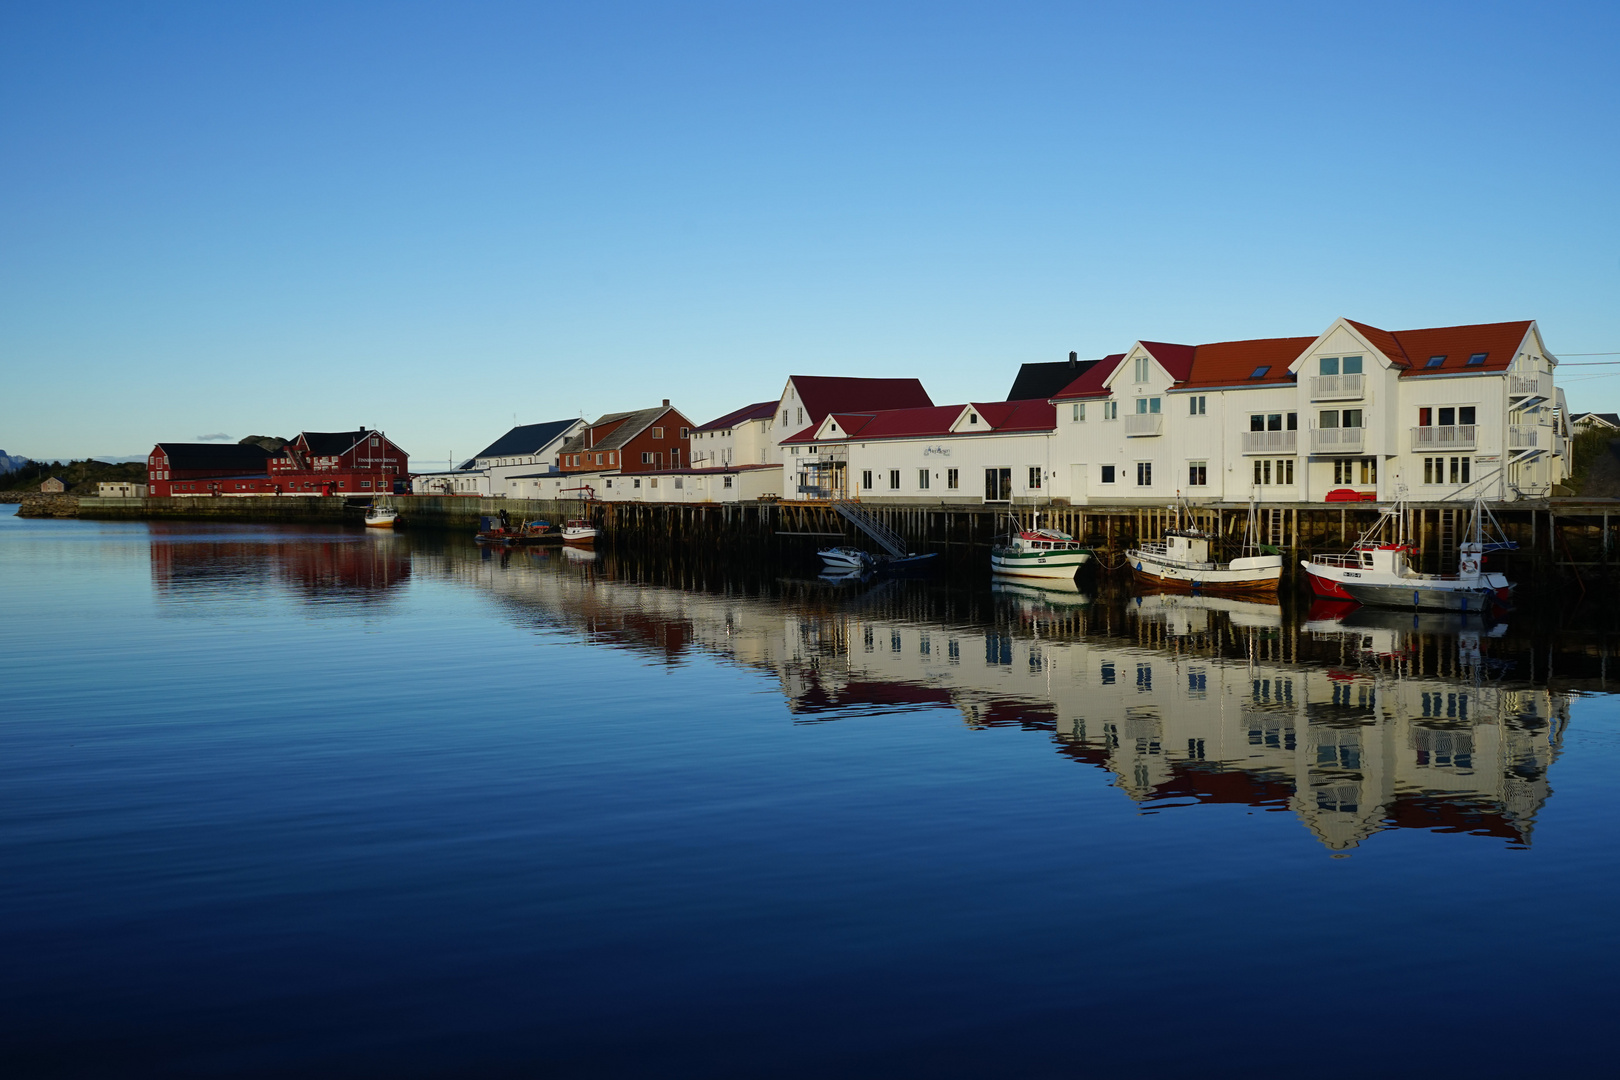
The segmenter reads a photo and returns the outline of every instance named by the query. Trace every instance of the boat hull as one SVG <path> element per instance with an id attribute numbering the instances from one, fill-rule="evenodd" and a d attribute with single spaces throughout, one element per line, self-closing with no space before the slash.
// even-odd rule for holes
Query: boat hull
<path id="1" fill-rule="evenodd" d="M 1483 586 L 1452 588 L 1438 587 L 1415 583 L 1411 585 L 1393 584 L 1372 584 L 1351 582 L 1342 585 L 1351 598 L 1362 604 L 1390 608 L 1401 608 L 1475 614 L 1486 613 L 1499 602 L 1496 590 Z"/>
<path id="2" fill-rule="evenodd" d="M 385 529 L 390 529 L 394 528 L 396 519 L 391 517 L 385 520 L 366 520 L 364 524 L 366 528 Z"/>
<path id="3" fill-rule="evenodd" d="M 1171 562 L 1163 562 L 1141 552 L 1130 552 L 1129 565 L 1136 580 L 1167 591 L 1228 596 L 1275 596 L 1278 590 L 1282 567 L 1280 557 L 1268 556 L 1236 561 L 1255 565 L 1233 566 L 1190 567 Z"/>
<path id="4" fill-rule="evenodd" d="M 1475 577 L 1455 578 L 1421 575 L 1396 576 L 1360 567 L 1355 568 L 1303 561 L 1301 565 L 1316 596 L 1330 599 L 1351 601 L 1370 606 L 1471 613 L 1489 612 L 1494 605 L 1506 604 L 1510 599 L 1512 586 L 1500 574 L 1485 574 Z"/>
<path id="5" fill-rule="evenodd" d="M 590 546 L 594 544 L 597 535 L 595 529 L 587 533 L 564 531 L 562 538 L 564 543 L 581 546 Z"/>
<path id="6" fill-rule="evenodd" d="M 1059 551 L 1047 553 L 1017 554 L 991 551 L 991 570 L 997 576 L 1042 579 L 1073 579 L 1081 566 L 1090 561 L 1092 555 L 1087 551 Z"/>

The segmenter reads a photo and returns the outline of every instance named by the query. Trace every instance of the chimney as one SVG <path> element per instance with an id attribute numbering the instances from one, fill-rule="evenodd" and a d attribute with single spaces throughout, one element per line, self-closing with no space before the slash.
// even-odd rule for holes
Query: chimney
<path id="1" fill-rule="evenodd" d="M 1069 364 L 1072 370 L 1077 366 L 1077 351 L 1070 351 L 1069 356 Z"/>
<path id="2" fill-rule="evenodd" d="M 662 407 L 666 408 L 670 406 L 670 399 L 662 399 Z"/>

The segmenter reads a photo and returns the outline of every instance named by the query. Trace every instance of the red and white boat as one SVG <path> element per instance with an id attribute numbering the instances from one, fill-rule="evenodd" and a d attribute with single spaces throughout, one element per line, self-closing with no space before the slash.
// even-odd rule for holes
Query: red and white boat
<path id="1" fill-rule="evenodd" d="M 1459 612 L 1486 612 L 1509 601 L 1513 586 L 1504 575 L 1484 571 L 1484 557 L 1491 552 L 1516 549 L 1516 544 L 1502 538 L 1500 527 L 1481 500 L 1476 498 L 1467 541 L 1458 546 L 1458 571 L 1454 574 L 1423 574 L 1413 569 L 1408 558 L 1416 550 L 1406 536 L 1407 515 L 1402 501 L 1381 510 L 1379 519 L 1343 554 L 1322 555 L 1300 563 L 1316 596 L 1376 606 Z"/>
<path id="2" fill-rule="evenodd" d="M 585 546 L 593 545 L 598 534 L 598 530 L 589 520 L 577 518 L 568 520 L 563 524 L 562 537 L 564 543 Z"/>

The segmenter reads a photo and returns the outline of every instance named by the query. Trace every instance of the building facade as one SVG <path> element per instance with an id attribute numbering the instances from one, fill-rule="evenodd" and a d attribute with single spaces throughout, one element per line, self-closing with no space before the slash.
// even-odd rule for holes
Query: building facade
<path id="1" fill-rule="evenodd" d="M 268 477 L 276 493 L 315 495 L 393 493 L 404 488 L 409 476 L 408 455 L 379 431 L 360 428 L 350 432 L 304 432 L 268 459 Z"/>
<path id="2" fill-rule="evenodd" d="M 147 487 L 153 497 L 203 496 L 226 494 L 261 494 L 273 492 L 274 486 L 268 477 L 267 468 L 271 452 L 255 444 L 236 444 L 164 442 L 156 445 L 147 458 L 148 478 Z"/>
<path id="3" fill-rule="evenodd" d="M 414 474 L 411 479 L 412 493 L 423 495 L 451 495 L 488 496 L 506 494 L 507 480 L 520 476 L 531 478 L 556 469 L 557 456 L 567 441 L 585 428 L 584 420 L 575 418 L 514 427 L 472 458 L 448 471 Z"/>

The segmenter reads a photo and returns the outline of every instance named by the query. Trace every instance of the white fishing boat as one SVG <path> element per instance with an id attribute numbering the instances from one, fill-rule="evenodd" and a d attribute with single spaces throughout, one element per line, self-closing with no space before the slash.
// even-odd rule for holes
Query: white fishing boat
<path id="1" fill-rule="evenodd" d="M 564 543 L 586 546 L 594 544 L 598 534 L 598 529 L 587 519 L 576 518 L 565 521 L 562 530 L 562 538 Z"/>
<path id="2" fill-rule="evenodd" d="M 829 569 L 848 570 L 868 570 L 876 567 L 876 559 L 872 554 L 860 549 L 844 546 L 819 549 L 818 554 Z"/>
<path id="3" fill-rule="evenodd" d="M 1025 530 L 1014 517 L 1008 534 L 1001 542 L 992 546 L 990 559 L 993 575 L 1050 579 L 1073 579 L 1078 569 L 1093 557 L 1092 551 L 1061 530 L 1037 527 Z"/>
<path id="4" fill-rule="evenodd" d="M 1211 548 L 1219 538 L 1200 529 L 1182 526 L 1182 505 L 1176 505 L 1177 526 L 1166 532 L 1163 541 L 1145 542 L 1127 552 L 1127 559 L 1133 574 L 1138 580 L 1168 590 L 1209 595 L 1276 595 L 1282 570 L 1282 556 L 1273 549 L 1267 550 L 1257 542 L 1256 507 L 1251 501 L 1242 555 L 1223 564 L 1211 558 Z"/>
<path id="5" fill-rule="evenodd" d="M 397 511 L 389 507 L 373 505 L 368 510 L 364 520 L 364 525 L 369 528 L 394 528 L 399 516 Z"/>
<path id="6" fill-rule="evenodd" d="M 1317 556 L 1301 563 L 1315 595 L 1376 606 L 1457 612 L 1486 612 L 1509 601 L 1513 584 L 1502 574 L 1485 572 L 1483 559 L 1492 552 L 1516 549 L 1516 544 L 1503 538 L 1499 524 L 1480 498 L 1475 500 L 1466 541 L 1458 545 L 1458 568 L 1455 574 L 1422 574 L 1412 567 L 1408 557 L 1416 551 L 1408 536 L 1408 516 L 1402 499 L 1381 510 L 1378 520 L 1364 532 L 1348 552 Z"/>

